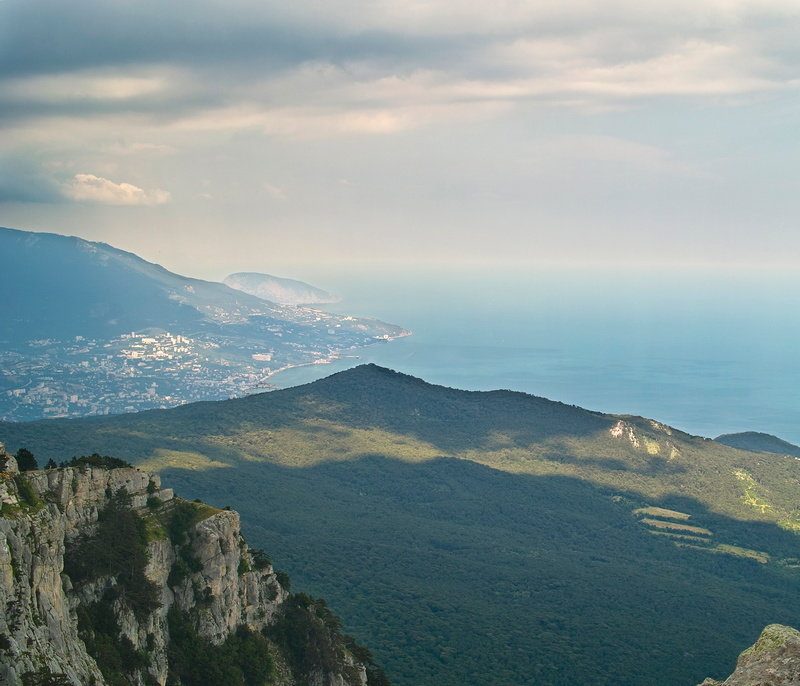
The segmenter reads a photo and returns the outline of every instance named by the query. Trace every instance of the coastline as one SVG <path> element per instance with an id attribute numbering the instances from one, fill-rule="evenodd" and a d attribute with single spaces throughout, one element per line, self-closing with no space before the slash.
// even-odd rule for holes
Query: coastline
<path id="1" fill-rule="evenodd" d="M 346 349 L 340 352 L 331 353 L 330 355 L 307 362 L 288 365 L 269 372 L 264 378 L 269 379 L 281 373 L 291 370 L 320 365 L 331 364 L 341 360 L 353 359 L 358 360 L 362 358 L 362 355 L 352 354 L 341 354 L 348 350 L 360 350 L 364 348 L 369 348 L 378 343 L 390 343 L 395 340 L 413 335 L 413 331 L 404 330 L 395 336 L 377 337 L 373 343 L 355 348 Z M 267 382 L 266 385 L 253 386 L 253 392 L 261 392 L 265 391 L 278 390 L 283 387 Z"/>

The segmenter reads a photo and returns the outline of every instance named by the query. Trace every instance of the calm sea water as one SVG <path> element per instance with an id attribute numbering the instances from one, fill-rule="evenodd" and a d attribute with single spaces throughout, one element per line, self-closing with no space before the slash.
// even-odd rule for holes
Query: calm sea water
<path id="1" fill-rule="evenodd" d="M 472 390 L 505 388 L 522 391 L 604 412 L 636 414 L 654 418 L 694 434 L 713 437 L 723 433 L 747 430 L 765 431 L 800 444 L 800 276 L 786 272 L 575 270 L 427 270 L 401 271 L 376 268 L 347 273 L 317 270 L 299 277 L 343 295 L 344 300 L 326 310 L 378 318 L 411 329 L 413 336 L 353 352 L 359 357 L 284 371 L 271 379 L 280 388 L 304 383 L 360 363 L 372 362 L 443 385 Z"/>

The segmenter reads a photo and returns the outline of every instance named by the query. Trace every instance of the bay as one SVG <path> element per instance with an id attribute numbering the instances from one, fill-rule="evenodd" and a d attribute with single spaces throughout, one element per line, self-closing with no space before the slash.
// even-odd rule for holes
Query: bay
<path id="1" fill-rule="evenodd" d="M 324 309 L 393 322 L 413 331 L 413 335 L 355 351 L 348 357 L 326 364 L 288 369 L 270 378 L 278 388 L 302 384 L 367 361 L 422 378 L 430 382 L 470 390 L 512 389 L 600 411 L 652 417 L 693 434 L 713 437 L 722 433 L 750 430 L 763 431 L 800 444 L 800 345 L 800 278 L 790 270 L 722 269 L 586 268 L 581 269 L 426 267 L 411 269 L 377 266 L 342 270 L 311 268 L 300 277 L 343 296 L 343 301 Z"/>

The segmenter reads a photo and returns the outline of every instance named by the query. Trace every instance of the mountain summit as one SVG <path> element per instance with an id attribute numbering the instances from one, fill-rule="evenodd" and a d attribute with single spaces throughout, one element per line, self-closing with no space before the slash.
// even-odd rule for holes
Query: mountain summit
<path id="1" fill-rule="evenodd" d="M 323 290 L 301 281 L 278 277 L 267 274 L 248 272 L 239 272 L 228 276 L 224 279 L 223 283 L 234 289 L 274 302 L 284 304 L 323 304 L 339 302 L 341 298 Z"/>
<path id="2" fill-rule="evenodd" d="M 477 393 L 442 387 L 379 366 L 363 365 L 302 386 L 234 399 L 111 417 L 0 425 L 0 438 L 14 449 L 27 447 L 43 461 L 99 451 L 122 457 L 160 474 L 182 491 L 219 506 L 235 503 L 250 539 L 270 551 L 300 585 L 329 599 L 347 618 L 349 631 L 365 639 L 399 686 L 423 684 L 505 686 L 511 683 L 674 686 L 699 683 L 706 675 L 729 673 L 738 653 L 769 622 L 793 623 L 800 612 L 797 489 L 800 479 L 800 462 L 792 457 L 742 451 L 642 417 L 605 414 L 505 389 Z"/>

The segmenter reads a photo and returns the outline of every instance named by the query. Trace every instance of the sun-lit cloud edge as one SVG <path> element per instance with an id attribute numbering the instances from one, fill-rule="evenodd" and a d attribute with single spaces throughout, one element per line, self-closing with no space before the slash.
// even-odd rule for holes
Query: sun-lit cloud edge
<path id="1" fill-rule="evenodd" d="M 63 184 L 62 191 L 65 197 L 74 201 L 109 205 L 132 206 L 150 206 L 166 204 L 171 200 L 171 194 L 165 190 L 157 189 L 146 190 L 126 182 L 117 183 L 108 179 L 91 174 L 82 173 L 76 175 L 69 181 Z"/>

